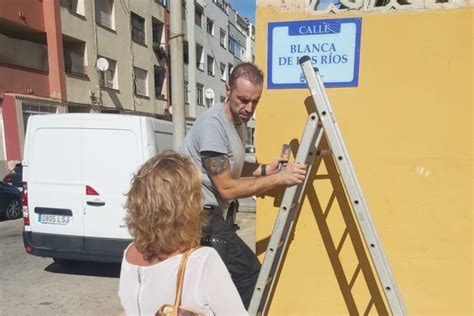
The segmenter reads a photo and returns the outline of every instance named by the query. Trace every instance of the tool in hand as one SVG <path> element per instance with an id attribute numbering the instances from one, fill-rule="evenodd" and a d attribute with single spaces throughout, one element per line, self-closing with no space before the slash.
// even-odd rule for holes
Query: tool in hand
<path id="1" fill-rule="evenodd" d="M 289 160 L 291 152 L 291 148 L 289 144 L 283 144 L 281 150 L 280 158 L 284 158 L 288 160 Z M 280 162 L 279 165 L 278 170 L 281 170 L 283 167 L 283 163 Z"/>

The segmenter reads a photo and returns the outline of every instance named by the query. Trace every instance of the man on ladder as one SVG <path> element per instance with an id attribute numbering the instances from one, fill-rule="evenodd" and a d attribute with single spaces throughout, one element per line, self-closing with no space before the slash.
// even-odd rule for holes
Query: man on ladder
<path id="1" fill-rule="evenodd" d="M 250 248 L 237 236 L 232 226 L 224 220 L 223 213 L 229 206 L 229 201 L 235 199 L 249 197 L 279 186 L 290 186 L 304 182 L 307 167 L 303 164 L 288 163 L 287 159 L 277 159 L 269 164 L 262 164 L 245 162 L 246 124 L 253 115 L 262 93 L 263 85 L 263 75 L 260 69 L 251 63 L 243 63 L 236 66 L 231 73 L 226 89 L 227 97 L 225 103 L 214 105 L 199 117 L 185 138 L 180 152 L 191 157 L 201 171 L 202 175 L 205 211 L 209 221 L 203 232 L 206 239 L 206 243 L 216 248 L 227 266 L 246 308 L 248 308 L 260 268 L 260 264 L 257 258 Z M 280 171 L 280 164 L 286 164 L 286 168 Z M 243 179 L 240 177 L 252 177 Z"/>

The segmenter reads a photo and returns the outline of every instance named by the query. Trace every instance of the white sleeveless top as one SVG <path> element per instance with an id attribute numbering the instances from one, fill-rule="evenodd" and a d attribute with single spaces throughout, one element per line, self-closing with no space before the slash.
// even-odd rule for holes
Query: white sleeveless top
<path id="1" fill-rule="evenodd" d="M 185 274 L 181 305 L 201 312 L 207 315 L 249 315 L 244 307 L 237 290 L 231 279 L 230 274 L 216 251 L 210 247 L 201 247 L 192 253 L 188 260 Z M 154 315 L 163 304 L 174 304 L 175 296 L 177 271 L 183 254 L 171 257 L 152 266 L 139 266 L 131 264 L 126 260 L 126 254 L 130 244 L 124 252 L 121 269 L 118 295 L 126 315 Z"/>

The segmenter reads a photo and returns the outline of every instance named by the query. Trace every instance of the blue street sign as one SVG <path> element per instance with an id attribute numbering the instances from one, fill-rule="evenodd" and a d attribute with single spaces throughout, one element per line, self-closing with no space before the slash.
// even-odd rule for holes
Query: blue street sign
<path id="1" fill-rule="evenodd" d="M 333 19 L 279 22 L 269 23 L 268 28 L 268 74 L 267 85 L 268 89 L 291 88 L 306 88 L 307 84 L 299 64 L 299 59 L 306 55 L 310 57 L 312 65 L 318 68 L 322 79 L 326 87 L 354 87 L 358 85 L 361 27 L 361 18 L 347 18 L 345 19 Z"/>

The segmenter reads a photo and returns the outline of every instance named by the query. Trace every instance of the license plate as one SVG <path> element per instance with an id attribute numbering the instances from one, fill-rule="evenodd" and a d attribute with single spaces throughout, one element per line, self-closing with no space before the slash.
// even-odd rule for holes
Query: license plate
<path id="1" fill-rule="evenodd" d="M 39 217 L 39 222 L 45 224 L 68 225 L 66 224 L 68 224 L 70 220 L 70 216 L 58 215 L 40 214 Z"/>

